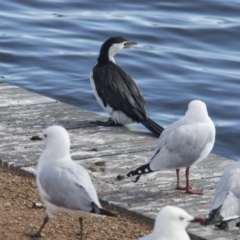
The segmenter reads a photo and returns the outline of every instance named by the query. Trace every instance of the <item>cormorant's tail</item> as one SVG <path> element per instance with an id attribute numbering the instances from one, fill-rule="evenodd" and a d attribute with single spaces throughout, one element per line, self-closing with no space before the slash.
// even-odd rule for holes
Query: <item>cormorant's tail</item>
<path id="1" fill-rule="evenodd" d="M 159 125 L 151 119 L 149 118 L 145 121 L 140 122 L 149 130 L 153 133 L 154 136 L 159 137 L 163 131 L 165 129 Z"/>
<path id="2" fill-rule="evenodd" d="M 127 175 L 127 177 L 129 177 L 133 176 L 138 175 L 135 180 L 135 182 L 137 182 L 142 174 L 146 174 L 152 172 L 153 172 L 150 168 L 149 163 L 144 165 L 143 165 L 135 170 L 134 171 L 130 171 Z"/>
<path id="3" fill-rule="evenodd" d="M 92 203 L 92 208 L 91 213 L 97 214 L 99 215 L 103 215 L 108 216 L 115 217 L 117 216 L 113 213 L 108 211 L 101 208 L 99 208 L 99 206 L 93 202 Z"/>

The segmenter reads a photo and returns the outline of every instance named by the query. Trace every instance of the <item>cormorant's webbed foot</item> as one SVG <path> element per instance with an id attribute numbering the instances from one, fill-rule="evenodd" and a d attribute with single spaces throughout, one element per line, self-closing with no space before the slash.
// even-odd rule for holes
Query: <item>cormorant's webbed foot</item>
<path id="1" fill-rule="evenodd" d="M 105 122 L 101 121 L 89 122 L 95 124 L 96 124 L 100 126 L 108 126 L 106 127 L 111 126 L 123 126 L 123 125 L 116 123 L 110 118 L 109 117 L 108 121 Z"/>

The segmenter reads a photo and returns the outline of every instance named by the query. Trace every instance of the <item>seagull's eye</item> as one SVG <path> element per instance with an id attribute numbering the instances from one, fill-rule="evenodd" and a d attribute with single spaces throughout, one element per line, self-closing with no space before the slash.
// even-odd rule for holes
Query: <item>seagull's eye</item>
<path id="1" fill-rule="evenodd" d="M 182 217 L 179 218 L 181 222 L 182 221 L 185 219 Z"/>
<path id="2" fill-rule="evenodd" d="M 47 137 L 46 133 L 45 135 L 44 133 L 44 137 Z"/>

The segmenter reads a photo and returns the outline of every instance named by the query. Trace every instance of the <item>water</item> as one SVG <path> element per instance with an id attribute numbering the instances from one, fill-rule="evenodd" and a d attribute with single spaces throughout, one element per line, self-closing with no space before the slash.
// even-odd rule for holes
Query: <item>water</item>
<path id="1" fill-rule="evenodd" d="M 209 112 L 217 128 L 217 135 L 216 142 L 213 152 L 236 160 L 240 158 L 240 58 L 240 1 L 236 0 L 190 1 L 181 0 L 163 1 L 152 0 L 148 1 L 119 1 L 41 0 L 30 1 L 24 0 L 0 1 L 0 80 L 17 85 L 21 87 L 97 113 L 104 114 L 94 97 L 89 81 L 89 73 L 96 60 L 101 45 L 108 37 L 120 35 L 132 41 L 136 41 L 140 44 L 127 50 L 122 50 L 115 58 L 116 62 L 136 80 L 145 98 L 149 116 L 165 127 L 185 114 L 189 100 L 197 99 L 203 100 L 207 104 Z"/>

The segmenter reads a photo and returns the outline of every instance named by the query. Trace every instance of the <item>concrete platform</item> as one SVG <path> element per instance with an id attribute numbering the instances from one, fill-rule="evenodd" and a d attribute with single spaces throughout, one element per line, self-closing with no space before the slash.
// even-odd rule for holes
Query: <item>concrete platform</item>
<path id="1" fill-rule="evenodd" d="M 204 189 L 204 195 L 200 196 L 190 195 L 175 190 L 176 183 L 175 170 L 162 171 L 152 179 L 141 178 L 137 184 L 133 183 L 134 178 L 126 178 L 120 181 L 116 179 L 119 174 L 124 175 L 131 170 L 145 162 L 151 154 L 156 144 L 156 139 L 149 133 L 139 131 L 135 129 L 124 127 L 115 127 L 109 128 L 96 126 L 88 122 L 103 119 L 103 117 L 91 112 L 71 106 L 43 96 L 0 82 L 0 138 L 0 164 L 9 167 L 16 169 L 26 174 L 34 174 L 36 165 L 43 148 L 43 143 L 29 141 L 30 137 L 42 131 L 42 129 L 52 125 L 61 125 L 68 129 L 71 140 L 71 152 L 73 159 L 77 161 L 89 171 L 100 198 L 105 201 L 133 214 L 137 214 L 152 222 L 159 210 L 166 205 L 174 205 L 183 208 L 193 215 L 206 216 L 210 206 L 216 184 L 225 168 L 232 164 L 232 160 L 213 154 L 198 165 L 191 168 L 190 173 L 191 182 L 194 188 Z M 240 233 L 237 227 L 226 231 L 220 231 L 213 226 L 207 227 L 193 225 L 187 230 L 193 240 L 209 239 L 240 239 Z M 184 182 L 185 177 L 181 175 Z"/>

